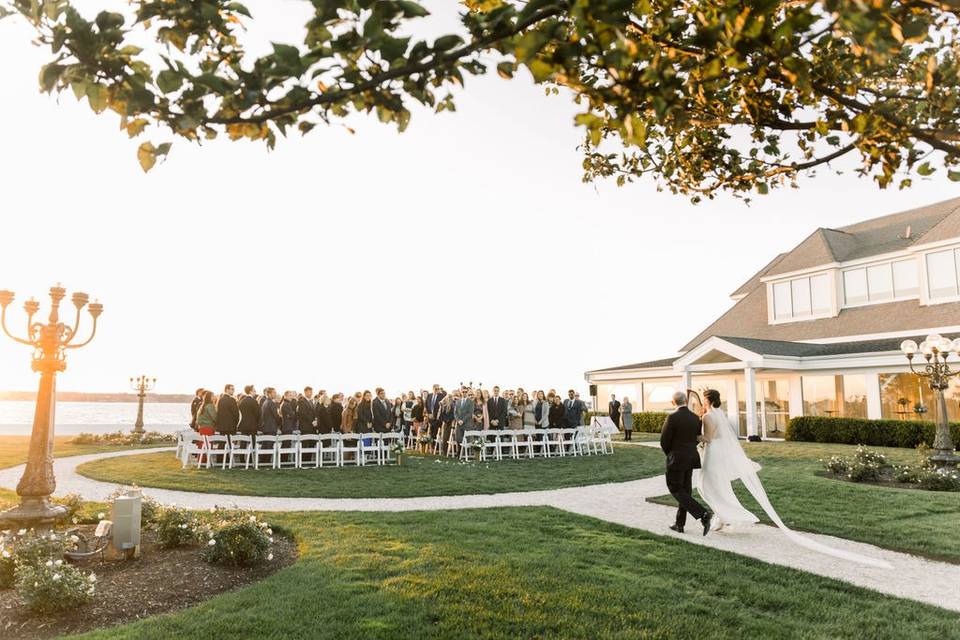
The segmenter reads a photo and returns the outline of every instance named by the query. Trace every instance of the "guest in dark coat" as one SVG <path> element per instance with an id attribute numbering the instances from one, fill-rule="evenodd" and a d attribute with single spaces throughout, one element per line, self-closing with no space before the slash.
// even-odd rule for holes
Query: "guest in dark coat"
<path id="1" fill-rule="evenodd" d="M 199 388 L 196 392 L 195 397 L 191 403 L 191 417 L 190 428 L 195 431 L 198 430 L 197 421 L 197 414 L 203 404 L 203 400 L 205 393 L 205 389 Z"/>
<path id="2" fill-rule="evenodd" d="M 490 428 L 494 430 L 502 430 L 508 428 L 509 414 L 509 404 L 507 400 L 500 396 L 500 387 L 494 386 L 492 395 L 487 401 L 487 409 Z"/>
<path id="3" fill-rule="evenodd" d="M 239 402 L 240 420 L 238 429 L 241 434 L 248 435 L 254 435 L 260 430 L 261 418 L 261 408 L 257 400 L 254 385 L 247 385 L 244 389 L 244 394 Z"/>
<path id="4" fill-rule="evenodd" d="M 357 412 L 356 427 L 353 432 L 360 433 L 368 433 L 374 430 L 374 418 L 372 402 L 372 394 L 369 390 L 364 392 L 357 408 Z"/>
<path id="5" fill-rule="evenodd" d="M 298 399 L 297 409 L 299 429 L 301 433 L 308 434 L 312 434 L 317 432 L 315 423 L 317 417 L 316 404 L 313 398 L 313 391 L 311 387 L 306 387 L 302 395 Z"/>
<path id="6" fill-rule="evenodd" d="M 565 425 L 565 418 L 566 410 L 558 394 L 552 398 L 552 402 L 549 409 L 548 419 L 550 428 L 563 428 Z"/>
<path id="7" fill-rule="evenodd" d="M 316 405 L 317 425 L 317 431 L 322 434 L 328 434 L 334 432 L 333 424 L 330 418 L 330 410 L 331 402 L 326 393 L 322 393 L 319 398 Z"/>
<path id="8" fill-rule="evenodd" d="M 611 420 L 615 425 L 619 426 L 621 414 L 621 403 L 617 400 L 615 395 L 611 394 L 609 403 L 608 404 L 608 414 Z"/>
<path id="9" fill-rule="evenodd" d="M 337 393 L 332 396 L 332 400 L 330 405 L 328 408 L 328 420 L 333 430 L 338 432 L 341 430 L 342 418 L 344 409 L 343 402 L 343 394 Z"/>
<path id="10" fill-rule="evenodd" d="M 393 408 L 392 404 L 386 397 L 385 391 L 381 388 L 376 388 L 376 398 L 372 401 L 373 419 L 373 430 L 378 433 L 383 433 L 392 430 L 392 426 L 394 419 Z"/>
<path id="11" fill-rule="evenodd" d="M 281 432 L 286 435 L 292 434 L 298 430 L 298 400 L 295 391 L 286 391 L 280 409 L 282 424 L 281 422 Z"/>
<path id="12" fill-rule="evenodd" d="M 222 434 L 232 435 L 236 433 L 237 427 L 240 421 L 240 416 L 238 404 L 234 394 L 235 390 L 233 385 L 227 384 L 217 403 L 217 416 L 216 431 Z"/>
<path id="13" fill-rule="evenodd" d="M 273 435 L 281 431 L 282 419 L 280 414 L 280 410 L 276 402 L 276 389 L 269 387 L 264 390 L 263 401 L 261 407 L 261 415 L 260 432 L 269 435 Z"/>

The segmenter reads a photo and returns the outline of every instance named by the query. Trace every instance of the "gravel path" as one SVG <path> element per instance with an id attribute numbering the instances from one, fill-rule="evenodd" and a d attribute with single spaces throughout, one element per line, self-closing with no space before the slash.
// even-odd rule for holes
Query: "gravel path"
<path id="1" fill-rule="evenodd" d="M 205 509 L 219 505 L 266 511 L 402 511 L 537 506 L 548 506 L 654 533 L 839 580 L 886 594 L 930 604 L 960 612 L 960 565 L 933 561 L 831 536 L 804 534 L 827 545 L 887 561 L 894 569 L 868 567 L 808 551 L 791 543 L 775 527 L 753 525 L 702 536 L 692 530 L 686 534 L 675 534 L 666 527 L 673 521 L 674 508 L 647 502 L 646 498 L 666 494 L 663 475 L 642 480 L 553 490 L 477 495 L 382 499 L 338 499 L 265 497 L 210 494 L 147 488 L 144 492 L 163 503 L 173 503 L 190 508 Z M 78 493 L 90 500 L 103 500 L 115 489 L 115 485 L 88 479 L 76 473 L 76 466 L 92 460 L 173 449 L 144 449 L 95 454 L 55 459 L 54 466 L 58 483 L 57 494 Z M 23 465 L 0 470 L 0 487 L 14 487 L 23 471 Z"/>

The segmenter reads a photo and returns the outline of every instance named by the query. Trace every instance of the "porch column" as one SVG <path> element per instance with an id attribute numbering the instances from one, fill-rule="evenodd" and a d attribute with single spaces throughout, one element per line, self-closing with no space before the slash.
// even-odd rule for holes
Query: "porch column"
<path id="1" fill-rule="evenodd" d="M 686 390 L 692 388 L 692 375 L 689 369 L 685 369 L 681 375 L 681 380 L 683 387 L 682 391 L 686 392 Z"/>
<path id="2" fill-rule="evenodd" d="M 746 427 L 748 436 L 754 436 L 759 434 L 758 429 L 758 421 L 756 401 L 756 382 L 755 371 L 753 367 L 747 366 L 744 370 L 745 385 Z"/>
<path id="3" fill-rule="evenodd" d="M 867 414 L 868 419 L 882 419 L 882 411 L 880 389 L 879 374 L 873 373 L 871 374 L 866 374 L 866 392 Z"/>
<path id="4" fill-rule="evenodd" d="M 789 414 L 790 418 L 798 417 L 803 415 L 803 405 L 802 380 L 800 375 L 791 375 L 789 379 Z"/>

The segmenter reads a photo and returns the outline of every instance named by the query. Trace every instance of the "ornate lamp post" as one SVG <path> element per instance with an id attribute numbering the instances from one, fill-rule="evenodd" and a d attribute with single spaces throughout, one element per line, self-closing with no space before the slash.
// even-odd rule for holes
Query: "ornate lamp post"
<path id="1" fill-rule="evenodd" d="M 7 307 L 14 301 L 14 292 L 0 290 L 0 325 L 5 333 L 18 343 L 33 347 L 32 369 L 41 374 L 26 468 L 16 490 L 21 502 L 17 506 L 0 514 L 0 521 L 12 527 L 48 527 L 66 511 L 64 507 L 50 504 L 49 497 L 56 488 L 52 455 L 55 415 L 55 375 L 66 368 L 65 350 L 83 347 L 93 340 L 96 333 L 97 321 L 104 307 L 96 301 L 88 305 L 89 295 L 79 292 L 74 293 L 71 300 L 76 309 L 76 318 L 72 327 L 59 320 L 59 306 L 67 291 L 58 284 L 50 289 L 51 309 L 47 324 L 32 321 L 41 304 L 32 298 L 23 304 L 27 316 L 27 329 L 26 338 L 17 337 L 9 331 L 6 322 Z M 85 342 L 74 344 L 79 327 L 82 310 L 86 305 L 93 320 L 91 335 Z"/>
<path id="2" fill-rule="evenodd" d="M 133 433 L 141 436 L 144 432 L 143 412 L 146 393 L 155 387 L 156 378 L 147 378 L 144 374 L 136 378 L 130 378 L 130 384 L 132 389 L 138 391 L 138 411 Z"/>
<path id="3" fill-rule="evenodd" d="M 919 376 L 928 380 L 930 388 L 934 391 L 938 408 L 936 431 L 933 448 L 936 452 L 930 459 L 935 465 L 956 467 L 960 462 L 960 456 L 956 455 L 949 429 L 946 400 L 943 392 L 949 387 L 950 378 L 960 374 L 960 371 L 952 371 L 947 361 L 951 352 L 960 355 L 960 339 L 952 340 L 935 334 L 928 336 L 919 346 L 913 340 L 907 340 L 901 343 L 900 348 L 908 360 L 912 372 Z M 914 368 L 913 359 L 919 350 L 926 361 L 922 371 L 918 371 Z"/>

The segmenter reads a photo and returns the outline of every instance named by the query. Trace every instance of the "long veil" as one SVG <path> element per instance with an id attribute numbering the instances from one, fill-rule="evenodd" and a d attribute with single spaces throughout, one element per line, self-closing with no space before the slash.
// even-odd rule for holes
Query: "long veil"
<path id="1" fill-rule="evenodd" d="M 758 504 L 786 537 L 796 544 L 816 552 L 878 568 L 892 568 L 888 562 L 867 557 L 857 553 L 834 548 L 799 534 L 787 527 L 774 509 L 757 474 L 760 466 L 748 458 L 737 438 L 736 432 L 723 412 L 717 411 L 710 414 L 722 421 L 716 439 L 710 442 L 710 448 L 722 442 L 723 451 L 721 457 L 729 481 L 739 478 Z"/>

